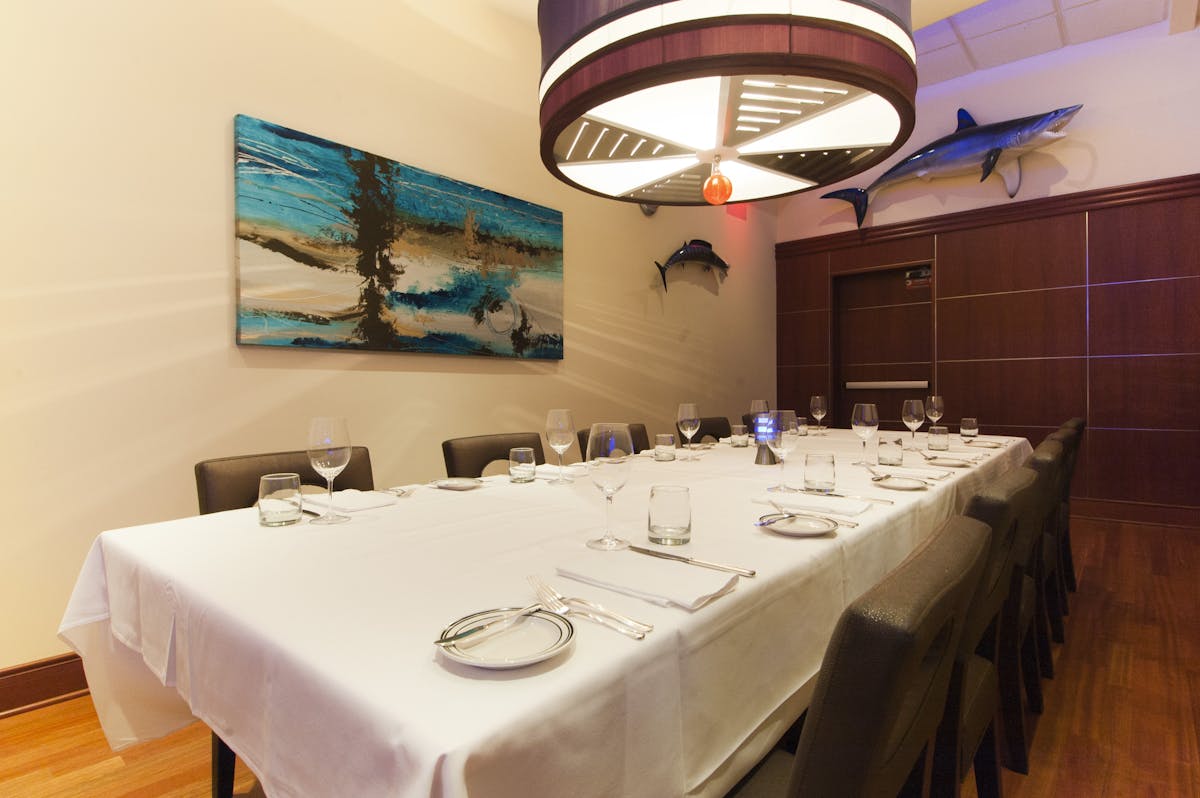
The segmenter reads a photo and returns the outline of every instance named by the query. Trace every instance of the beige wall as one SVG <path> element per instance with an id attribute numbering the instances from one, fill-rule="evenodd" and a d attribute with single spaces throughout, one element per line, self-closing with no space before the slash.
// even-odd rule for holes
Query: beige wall
<path id="1" fill-rule="evenodd" d="M 918 93 L 917 128 L 899 152 L 903 157 L 955 130 L 957 109 L 964 106 L 981 125 L 1036 114 L 1079 103 L 1085 104 L 1068 127 L 1066 138 L 1023 158 L 1023 183 L 1015 200 L 1052 196 L 1200 172 L 1200 147 L 1196 142 L 1200 116 L 1200 29 L 1170 36 L 1164 23 L 923 88 Z M 997 174 L 981 185 L 977 175 L 924 181 L 916 180 L 881 190 L 867 212 L 863 228 L 907 221 L 1011 202 Z M 854 211 L 844 201 L 820 198 L 821 190 L 780 201 L 777 240 L 786 241 L 854 230 Z M 881 166 L 837 186 L 867 186 L 899 159 L 894 157 Z"/>
<path id="2" fill-rule="evenodd" d="M 548 407 L 573 407 L 580 425 L 602 419 L 646 420 L 652 430 L 669 428 L 678 401 L 695 400 L 706 414 L 738 415 L 753 396 L 774 396 L 774 217 L 755 207 L 743 222 L 720 209 L 665 209 L 647 219 L 634 207 L 570 190 L 547 175 L 537 155 L 537 31 L 478 0 L 255 1 L 78 3 L 25 3 L 10 9 L 0 33 L 0 77 L 6 122 L 0 129 L 5 168 L 0 183 L 4 229 L 0 406 L 4 432 L 0 544 L 0 669 L 64 651 L 54 632 L 83 557 L 98 531 L 194 513 L 193 462 L 215 455 L 302 447 L 307 419 L 316 414 L 345 414 L 355 440 L 371 447 L 378 482 L 388 486 L 442 475 L 439 443 L 445 437 L 499 430 L 540 429 Z M 235 347 L 232 122 L 236 112 L 253 115 L 563 211 L 565 227 L 565 360 L 554 364 L 411 355 L 285 351 Z M 724 284 L 697 270 L 674 274 L 664 295 L 654 264 L 691 236 L 708 238 L 732 267 Z"/>

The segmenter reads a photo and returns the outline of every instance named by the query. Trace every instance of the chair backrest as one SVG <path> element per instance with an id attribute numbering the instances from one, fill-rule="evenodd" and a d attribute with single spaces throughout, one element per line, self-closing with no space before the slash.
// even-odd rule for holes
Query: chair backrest
<path id="1" fill-rule="evenodd" d="M 634 454 L 651 448 L 646 425 L 641 423 L 631 423 L 627 425 L 630 431 Z M 587 460 L 587 446 L 590 430 L 590 426 L 577 431 L 581 460 Z"/>
<path id="2" fill-rule="evenodd" d="M 987 484 L 970 499 L 964 514 L 989 525 L 991 537 L 980 584 L 968 607 L 960 651 L 966 654 L 974 653 L 992 621 L 998 616 L 1013 585 L 1012 576 L 1018 555 L 1025 556 L 1034 538 L 1031 511 L 1035 503 L 1038 474 L 1030 468 L 1011 469 Z"/>
<path id="3" fill-rule="evenodd" d="M 1058 441 L 1064 447 L 1064 478 L 1061 486 L 1062 490 L 1062 497 L 1064 501 L 1069 500 L 1070 490 L 1082 436 L 1081 430 L 1065 426 L 1046 436 L 1046 440 Z"/>
<path id="4" fill-rule="evenodd" d="M 442 446 L 447 476 L 452 477 L 481 477 L 484 469 L 491 463 L 498 460 L 508 461 L 509 449 L 516 447 L 528 447 L 533 449 L 536 464 L 546 463 L 540 435 L 536 432 L 517 432 L 480 435 L 444 440 Z"/>
<path id="5" fill-rule="evenodd" d="M 692 443 L 698 443 L 710 437 L 716 442 L 721 438 L 728 438 L 731 434 L 731 426 L 729 420 L 725 417 L 701 417 L 700 426 L 692 439 Z M 680 443 L 686 443 L 687 439 L 679 429 L 677 424 L 676 430 Z"/>
<path id="6" fill-rule="evenodd" d="M 825 654 L 801 735 L 787 796 L 868 796 L 897 794 L 932 739 L 941 719 L 967 604 L 978 584 L 991 530 L 981 522 L 960 516 L 949 519 L 917 550 L 876 585 L 850 604 L 840 617 Z"/>
<path id="7" fill-rule="evenodd" d="M 199 513 L 203 514 L 250 507 L 257 503 L 260 477 L 270 473 L 299 473 L 302 484 L 326 487 L 326 480 L 313 469 L 306 450 L 232 456 L 201 461 L 194 466 L 199 506 Z M 355 445 L 352 449 L 349 465 L 335 478 L 334 487 L 343 489 L 374 490 L 372 468 L 368 448 Z"/>
<path id="8" fill-rule="evenodd" d="M 1048 438 L 1040 443 L 1029 458 L 1026 465 L 1039 473 L 1043 477 L 1036 501 L 1038 513 L 1046 532 L 1056 533 L 1059 523 L 1065 476 L 1065 449 L 1061 442 Z"/>
<path id="9" fill-rule="evenodd" d="M 1074 429 L 1079 432 L 1082 433 L 1086 427 L 1086 420 L 1082 417 L 1074 417 L 1063 423 L 1062 427 Z"/>

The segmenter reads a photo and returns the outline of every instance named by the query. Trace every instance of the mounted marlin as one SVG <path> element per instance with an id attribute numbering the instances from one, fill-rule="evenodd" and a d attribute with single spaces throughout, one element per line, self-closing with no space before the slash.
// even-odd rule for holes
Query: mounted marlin
<path id="1" fill-rule="evenodd" d="M 995 171 L 1003 178 L 1010 199 L 1017 194 L 1021 183 L 1020 158 L 1028 152 L 1058 140 L 1066 135 L 1063 130 L 1083 105 L 1075 105 L 1047 113 L 979 126 L 965 109 L 958 110 L 958 127 L 954 133 L 937 140 L 905 158 L 885 172 L 865 189 L 849 188 L 826 193 L 821 197 L 845 200 L 854 206 L 858 227 L 862 226 L 868 204 L 881 189 L 915 178 L 924 180 L 969 174 L 980 168 L 982 183 Z"/>

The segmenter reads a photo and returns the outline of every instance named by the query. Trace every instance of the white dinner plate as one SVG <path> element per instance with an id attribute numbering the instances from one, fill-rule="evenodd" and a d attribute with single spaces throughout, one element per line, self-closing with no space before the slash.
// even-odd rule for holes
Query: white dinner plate
<path id="1" fill-rule="evenodd" d="M 478 488 L 484 484 L 481 479 L 473 478 L 449 478 L 436 481 L 433 486 L 442 489 L 463 491 Z"/>
<path id="2" fill-rule="evenodd" d="M 760 517 L 759 521 L 764 522 L 774 518 L 781 519 L 768 524 L 764 524 L 763 528 L 782 535 L 796 537 L 805 537 L 822 536 L 837 529 L 837 524 L 829 519 L 807 516 L 782 516 L 778 513 L 771 513 Z"/>
<path id="3" fill-rule="evenodd" d="M 976 447 L 997 449 L 1000 448 L 1004 448 L 1004 444 L 998 442 L 982 440 L 969 440 L 964 441 L 964 445 L 976 446 Z"/>
<path id="4" fill-rule="evenodd" d="M 925 465 L 955 468 L 965 468 L 974 465 L 969 461 L 955 458 L 936 456 L 938 457 L 926 458 Z"/>
<path id="5" fill-rule="evenodd" d="M 924 490 L 928 487 L 925 483 L 917 479 L 897 476 L 889 476 L 888 478 L 872 483 L 876 486 L 894 490 Z"/>
<path id="6" fill-rule="evenodd" d="M 567 650 L 573 642 L 574 629 L 570 621 L 563 617 L 545 610 L 538 610 L 514 622 L 511 627 L 473 644 L 469 637 L 457 643 L 441 646 L 440 650 L 447 657 L 462 664 L 489 669 L 509 669 L 523 667 L 546 660 Z M 471 614 L 452 623 L 442 631 L 440 637 L 445 638 L 519 608 L 492 609 Z"/>

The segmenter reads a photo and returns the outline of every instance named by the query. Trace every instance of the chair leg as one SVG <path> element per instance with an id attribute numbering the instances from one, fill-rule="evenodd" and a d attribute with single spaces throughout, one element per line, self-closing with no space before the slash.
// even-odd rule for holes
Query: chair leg
<path id="1" fill-rule="evenodd" d="M 1000 768 L 1000 755 L 996 729 L 997 721 L 993 720 L 986 731 L 975 754 L 973 762 L 976 787 L 978 798 L 1002 798 L 1002 792 Z"/>
<path id="2" fill-rule="evenodd" d="M 1045 594 L 1045 581 L 1039 581 L 1032 624 L 1033 628 L 1031 631 L 1037 647 L 1037 658 L 1042 678 L 1054 679 L 1051 638 Z"/>
<path id="3" fill-rule="evenodd" d="M 1040 652 L 1036 642 L 1030 633 L 1022 643 L 1020 655 L 1021 663 L 1022 679 L 1025 689 L 1028 706 L 1031 712 L 1042 714 L 1044 707 L 1044 703 L 1040 679 L 1046 668 L 1040 664 Z"/>
<path id="4" fill-rule="evenodd" d="M 236 759 L 236 755 L 229 747 L 214 731 L 211 736 L 211 745 L 212 749 L 211 760 L 212 767 L 211 788 L 213 798 L 232 798 L 233 794 Z"/>
<path id="5" fill-rule="evenodd" d="M 1071 592 L 1077 592 L 1077 576 L 1074 564 L 1070 538 L 1069 520 L 1063 527 L 1060 539 L 1060 560 L 1064 573 L 1066 587 Z"/>
<path id="6" fill-rule="evenodd" d="M 1063 621 L 1066 606 L 1065 595 L 1059 571 L 1057 569 L 1048 575 L 1044 586 L 1044 590 L 1049 628 L 1053 642 L 1061 644 L 1065 642 L 1065 630 Z"/>

